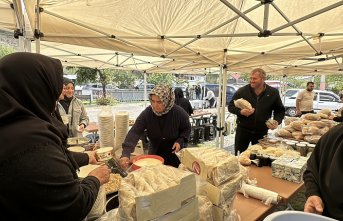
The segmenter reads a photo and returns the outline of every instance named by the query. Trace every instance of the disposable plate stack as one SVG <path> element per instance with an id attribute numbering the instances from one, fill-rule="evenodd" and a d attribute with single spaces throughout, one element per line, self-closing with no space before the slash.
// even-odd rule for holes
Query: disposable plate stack
<path id="1" fill-rule="evenodd" d="M 113 147 L 114 145 L 114 121 L 113 114 L 111 109 L 103 109 L 98 116 L 99 129 L 100 135 L 100 147 Z"/>
<path id="2" fill-rule="evenodd" d="M 122 111 L 120 111 L 115 113 L 115 143 L 114 147 L 115 151 L 116 151 L 122 148 L 122 143 L 123 143 L 128 132 L 129 126 L 129 116 L 128 112 Z"/>

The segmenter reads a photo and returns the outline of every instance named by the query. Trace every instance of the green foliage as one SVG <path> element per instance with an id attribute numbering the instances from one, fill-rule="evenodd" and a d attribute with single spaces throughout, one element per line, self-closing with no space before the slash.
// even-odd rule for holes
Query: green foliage
<path id="1" fill-rule="evenodd" d="M 104 106 L 109 105 L 114 105 L 116 102 L 116 100 L 110 97 L 100 97 L 96 100 L 96 104 L 99 105 L 106 105 Z"/>
<path id="2" fill-rule="evenodd" d="M 218 84 L 219 82 L 219 75 L 217 74 L 207 74 L 206 77 L 206 82 L 209 83 L 214 84 Z"/>
<path id="3" fill-rule="evenodd" d="M 95 69 L 83 67 L 79 67 L 75 72 L 77 74 L 76 83 L 80 85 L 83 84 L 90 82 L 96 82 L 98 77 L 97 74 L 97 70 Z"/>
<path id="4" fill-rule="evenodd" d="M 0 58 L 5 56 L 6 55 L 10 54 L 15 52 L 16 51 L 12 48 L 8 46 L 1 44 L 0 45 Z"/>
<path id="5" fill-rule="evenodd" d="M 152 73 L 148 75 L 147 82 L 157 85 L 168 85 L 172 86 L 174 82 L 174 78 L 173 74 L 169 73 Z"/>
<path id="6" fill-rule="evenodd" d="M 133 88 L 135 80 L 137 77 L 138 76 L 134 74 L 130 71 L 118 70 L 113 70 L 113 73 L 112 82 L 120 88 Z"/>

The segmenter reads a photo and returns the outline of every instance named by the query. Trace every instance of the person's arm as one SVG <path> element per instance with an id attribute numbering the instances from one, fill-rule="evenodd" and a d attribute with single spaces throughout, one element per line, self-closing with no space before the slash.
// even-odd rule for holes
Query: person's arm
<path id="1" fill-rule="evenodd" d="M 188 111 L 189 115 L 192 115 L 193 113 L 193 109 L 190 102 L 188 101 L 190 100 L 187 100 L 188 102 L 187 101 L 188 105 Z"/>
<path id="2" fill-rule="evenodd" d="M 83 129 L 88 126 L 89 122 L 89 118 L 87 114 L 86 110 L 82 102 L 82 100 L 80 105 L 81 107 L 82 112 L 81 110 L 81 115 L 79 121 L 79 125 L 83 124 L 84 126 L 84 128 Z"/>
<path id="3" fill-rule="evenodd" d="M 276 101 L 274 105 L 274 121 L 275 119 L 278 123 L 278 125 L 281 125 L 283 118 L 284 120 L 285 112 L 285 108 L 283 104 L 280 96 L 278 91 L 276 91 L 276 95 L 277 97 Z"/>
<path id="4" fill-rule="evenodd" d="M 321 139 L 316 145 L 315 149 L 311 156 L 308 160 L 307 163 L 307 167 L 304 173 L 303 177 L 306 189 L 305 195 L 308 198 L 306 204 L 305 202 L 304 211 L 307 212 L 316 213 L 321 214 L 323 210 L 324 205 L 320 203 L 321 201 L 321 193 L 319 185 L 319 167 L 320 161 L 321 149 L 323 149 L 323 140 Z M 321 208 L 319 204 L 323 206 Z"/>
<path id="5" fill-rule="evenodd" d="M 122 146 L 123 149 L 121 158 L 125 157 L 130 158 L 131 153 L 134 151 L 135 147 L 140 139 L 144 133 L 144 131 L 146 128 L 146 122 L 145 118 L 147 113 L 147 109 L 145 109 L 138 117 L 135 122 L 131 129 L 129 131 L 126 137 Z"/>
<path id="6" fill-rule="evenodd" d="M 236 91 L 236 92 L 233 96 L 230 102 L 229 101 L 228 110 L 229 112 L 234 114 L 238 116 L 242 116 L 241 113 L 241 109 L 237 108 L 234 104 L 234 101 L 238 99 L 242 98 L 239 91 Z"/>
<path id="7" fill-rule="evenodd" d="M 71 152 L 71 154 L 75 160 L 75 161 L 78 165 L 79 167 L 84 166 L 89 164 L 89 157 L 87 153 L 81 153 L 75 152 Z M 65 151 L 70 151 L 68 150 L 67 150 Z"/>
<path id="8" fill-rule="evenodd" d="M 296 111 L 297 115 L 301 115 L 300 104 L 300 103 L 302 99 L 302 92 L 299 92 L 296 98 Z"/>
<path id="9" fill-rule="evenodd" d="M 19 174 L 15 180 L 19 183 L 10 188 L 16 189 L 17 194 L 23 202 L 34 202 L 30 205 L 26 203 L 25 210 L 30 211 L 30 214 L 35 214 L 42 220 L 81 220 L 85 218 L 90 211 L 97 197 L 100 185 L 100 181 L 97 177 L 93 176 L 86 177 L 80 182 L 72 168 L 66 157 L 61 151 L 59 146 L 51 144 L 43 147 L 36 147 L 24 153 L 20 156 L 20 160 L 16 162 L 15 168 L 21 168 Z M 25 186 L 24 190 L 21 186 Z"/>

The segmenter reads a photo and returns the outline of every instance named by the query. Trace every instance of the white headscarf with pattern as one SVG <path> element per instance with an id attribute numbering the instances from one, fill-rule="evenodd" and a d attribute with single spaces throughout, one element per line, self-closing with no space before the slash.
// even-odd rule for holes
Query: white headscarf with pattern
<path id="1" fill-rule="evenodd" d="M 165 109 L 163 112 L 160 113 L 156 112 L 153 108 L 153 112 L 158 116 L 161 116 L 169 112 L 172 107 L 173 107 L 175 100 L 175 95 L 172 87 L 171 87 L 167 85 L 158 85 L 154 87 L 154 88 L 149 94 L 149 99 L 151 103 L 151 95 L 155 95 L 158 96 L 161 101 L 164 105 Z"/>

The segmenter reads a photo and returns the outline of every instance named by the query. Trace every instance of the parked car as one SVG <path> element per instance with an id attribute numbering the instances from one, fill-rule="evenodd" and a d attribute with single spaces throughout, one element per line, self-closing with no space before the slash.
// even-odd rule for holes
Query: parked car
<path id="1" fill-rule="evenodd" d="M 322 90 L 314 90 L 315 94 L 313 104 L 313 110 L 316 112 L 322 109 L 329 109 L 333 111 L 340 109 L 343 105 L 340 100 L 339 96 L 334 93 L 330 91 Z M 296 116 L 296 98 L 299 92 L 305 89 L 287 89 L 284 95 L 284 104 L 286 111 L 286 115 L 291 116 Z"/>
<path id="2" fill-rule="evenodd" d="M 137 85 L 136 84 L 135 89 L 144 90 L 144 83 L 141 83 Z M 147 83 L 146 86 L 147 90 L 152 90 L 155 86 L 155 84 Z"/>
<path id="3" fill-rule="evenodd" d="M 232 99 L 233 95 L 234 95 L 238 88 L 232 85 L 227 85 L 226 88 L 226 102 L 227 106 L 228 104 Z M 219 84 L 206 84 L 205 87 L 208 88 L 213 91 L 216 97 L 218 98 L 219 94 Z"/>
<path id="4" fill-rule="evenodd" d="M 100 83 L 90 83 L 86 85 L 81 89 L 86 90 L 101 89 L 102 91 L 102 84 Z M 106 87 L 107 91 L 109 89 L 118 89 L 118 87 L 110 84 L 107 84 Z"/>

